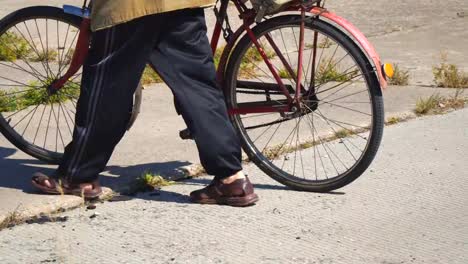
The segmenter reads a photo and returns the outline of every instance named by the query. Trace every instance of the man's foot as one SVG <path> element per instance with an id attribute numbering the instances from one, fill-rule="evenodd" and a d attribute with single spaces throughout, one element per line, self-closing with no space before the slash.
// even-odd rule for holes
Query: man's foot
<path id="1" fill-rule="evenodd" d="M 92 183 L 76 184 L 70 184 L 64 181 L 63 182 L 59 182 L 56 180 L 41 173 L 36 173 L 32 178 L 32 184 L 36 187 L 43 192 L 47 194 L 61 194 L 74 195 L 82 197 L 86 199 L 95 199 L 99 197 L 102 193 L 102 189 L 97 181 Z"/>
<path id="2" fill-rule="evenodd" d="M 206 187 L 200 190 L 195 191 L 190 194 L 190 200 L 193 202 L 203 204 L 217 204 L 241 207 L 248 206 L 255 204 L 259 199 L 257 195 L 254 192 L 253 186 L 248 178 L 242 174 L 240 177 L 235 175 L 223 180 L 215 179 Z"/>

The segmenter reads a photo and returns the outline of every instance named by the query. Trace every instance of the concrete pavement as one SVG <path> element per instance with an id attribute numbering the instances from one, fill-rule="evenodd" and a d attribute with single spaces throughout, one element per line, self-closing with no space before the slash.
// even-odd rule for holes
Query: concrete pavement
<path id="1" fill-rule="evenodd" d="M 389 2 L 381 0 L 374 1 L 358 0 L 350 4 L 343 1 L 331 1 L 328 7 L 354 23 L 368 35 L 382 56 L 387 61 L 399 63 L 402 68 L 411 70 L 411 87 L 391 87 L 384 93 L 387 117 L 410 113 L 419 97 L 429 96 L 436 92 L 444 94 L 453 94 L 453 90 L 424 87 L 432 84 L 432 66 L 439 63 L 440 52 L 446 51 L 449 62 L 458 64 L 462 69 L 468 70 L 468 54 L 466 50 L 468 43 L 468 17 L 456 15 L 461 12 L 468 12 L 468 3 L 464 1 L 447 1 L 440 8 L 440 2 L 400 1 Z M 122 186 L 146 170 L 172 175 L 177 168 L 198 162 L 198 156 L 193 143 L 179 140 L 177 134 L 179 130 L 185 128 L 181 118 L 176 116 L 172 104 L 172 98 L 167 88 L 163 85 L 156 85 L 145 91 L 142 115 L 132 130 L 118 147 L 103 177 L 104 183 L 111 187 Z M 28 182 L 30 175 L 37 170 L 51 172 L 53 167 L 45 165 L 18 151 L 2 137 L 0 137 L 0 221 L 10 212 L 17 210 L 30 215 L 40 212 L 50 212 L 58 209 L 79 206 L 82 202 L 80 198 L 36 195 Z M 45 4 L 34 0 L 25 0 L 21 1 L 1 0 L 0 5 L 0 17 L 23 6 Z M 81 4 L 78 0 L 64 1 L 53 0 L 46 4 L 59 5 L 66 3 Z M 208 14 L 207 18 L 210 29 L 214 20 L 212 16 Z M 388 163 L 398 163 L 388 159 Z M 308 193 L 308 197 L 317 197 Z"/>
<path id="2" fill-rule="evenodd" d="M 183 141 L 178 138 L 178 131 L 185 127 L 182 119 L 175 114 L 172 105 L 172 95 L 167 87 L 163 85 L 157 85 L 145 91 L 142 113 L 134 128 L 129 132 L 118 146 L 102 178 L 104 184 L 115 189 L 126 185 L 145 171 L 150 171 L 167 176 L 177 177 L 180 173 L 178 168 L 199 163 L 198 156 L 194 142 L 188 141 Z M 17 210 L 26 216 L 31 216 L 43 212 L 52 212 L 62 208 L 76 207 L 82 204 L 81 198 L 69 196 L 47 196 L 36 194 L 36 190 L 30 185 L 30 177 L 34 172 L 41 171 L 48 173 L 52 173 L 55 167 L 44 164 L 15 149 L 5 138 L 0 137 L 0 221 L 10 213 Z M 393 117 L 410 115 L 418 98 L 427 97 L 435 93 L 448 96 L 453 95 L 454 89 L 441 89 L 413 86 L 415 87 L 391 87 L 385 93 L 386 117 Z"/>
<path id="3" fill-rule="evenodd" d="M 466 188 L 468 181 L 466 154 L 468 150 L 468 108 L 445 115 L 425 117 L 387 128 L 381 151 L 370 169 L 354 183 L 334 193 L 318 194 L 290 191 L 267 177 L 251 164 L 246 167 L 262 200 L 255 206 L 247 208 L 234 208 L 218 206 L 205 206 L 190 204 L 186 195 L 191 191 L 207 183 L 209 178 L 194 179 L 166 188 L 157 196 L 142 195 L 128 201 L 110 202 L 99 205 L 96 210 L 75 210 L 64 214 L 61 222 L 23 225 L 0 232 L 0 263 L 258 263 L 386 263 L 439 263 L 463 264 L 468 262 L 468 214 Z"/>

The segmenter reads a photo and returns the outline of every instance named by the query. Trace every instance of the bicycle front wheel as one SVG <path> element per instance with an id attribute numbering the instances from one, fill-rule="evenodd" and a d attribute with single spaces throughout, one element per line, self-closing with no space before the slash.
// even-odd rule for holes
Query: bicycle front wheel
<path id="1" fill-rule="evenodd" d="M 48 163 L 56 164 L 61 160 L 65 146 L 71 141 L 74 125 L 74 117 L 80 92 L 81 70 L 75 75 L 55 94 L 50 94 L 46 91 L 48 86 L 66 72 L 69 67 L 79 33 L 81 18 L 64 13 L 62 9 L 44 6 L 38 6 L 21 9 L 11 14 L 0 21 L 0 130 L 5 137 L 18 148 L 32 156 Z"/>
<path id="2" fill-rule="evenodd" d="M 266 20 L 253 28 L 253 32 L 291 96 L 294 97 L 297 85 L 297 70 L 300 62 L 303 66 L 300 106 L 288 112 L 277 110 L 266 111 L 258 109 L 281 107 L 288 104 L 287 98 L 258 52 L 248 35 L 243 36 L 233 51 L 226 72 L 226 95 L 232 121 L 239 132 L 245 151 L 250 159 L 267 174 L 279 182 L 297 190 L 320 192 L 326 192 L 343 187 L 358 178 L 369 167 L 377 152 L 383 135 L 384 117 L 382 94 L 374 69 L 358 46 L 345 34 L 331 24 L 318 19 L 306 20 L 304 34 L 305 48 L 302 61 L 298 61 L 299 39 L 301 17 L 296 15 L 287 15 Z"/>

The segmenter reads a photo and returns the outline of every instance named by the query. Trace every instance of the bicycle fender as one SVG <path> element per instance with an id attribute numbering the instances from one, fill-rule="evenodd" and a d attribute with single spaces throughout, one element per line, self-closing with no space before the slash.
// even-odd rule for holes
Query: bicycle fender
<path id="1" fill-rule="evenodd" d="M 354 38 L 366 54 L 372 61 L 376 69 L 381 88 L 384 89 L 387 87 L 387 81 L 385 77 L 382 69 L 382 65 L 380 57 L 376 51 L 374 47 L 361 31 L 350 22 L 343 18 L 323 8 L 317 7 L 312 8 L 308 11 L 315 16 L 320 16 L 325 18 L 335 23 L 345 30 L 348 34 Z"/>
<path id="2" fill-rule="evenodd" d="M 78 7 L 70 5 L 63 5 L 63 10 L 65 13 L 77 16 L 84 18 L 90 18 L 90 11 L 89 9 L 85 9 Z"/>
<path id="3" fill-rule="evenodd" d="M 245 30 L 243 26 L 242 26 L 234 32 L 225 46 L 221 55 L 217 70 L 217 80 L 222 86 L 224 83 L 225 71 L 227 66 L 229 62 L 230 55 L 235 46 L 235 45 L 245 32 Z"/>

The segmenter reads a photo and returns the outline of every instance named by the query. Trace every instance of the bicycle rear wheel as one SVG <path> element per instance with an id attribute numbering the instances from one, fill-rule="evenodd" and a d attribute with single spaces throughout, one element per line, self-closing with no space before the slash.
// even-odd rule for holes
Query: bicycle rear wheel
<path id="1" fill-rule="evenodd" d="M 52 164 L 56 164 L 61 160 L 65 146 L 71 141 L 74 125 L 74 120 L 76 105 L 80 92 L 81 70 L 76 74 L 55 94 L 49 95 L 46 88 L 68 70 L 78 36 L 81 17 L 65 14 L 61 8 L 42 6 L 23 8 L 11 14 L 0 21 L 0 131 L 12 144 L 33 157 Z"/>
<path id="2" fill-rule="evenodd" d="M 244 150 L 252 161 L 267 174 L 279 182 L 297 190 L 320 192 L 327 192 L 343 187 L 358 178 L 370 165 L 376 154 L 382 138 L 384 122 L 383 101 L 379 83 L 374 70 L 367 58 L 355 43 L 346 35 L 334 26 L 319 19 L 308 20 L 306 24 L 304 56 L 302 62 L 298 62 L 299 34 L 301 17 L 296 15 L 287 15 L 266 20 L 253 28 L 254 34 L 280 76 L 291 96 L 295 94 L 297 67 L 299 63 L 303 64 L 302 99 L 299 107 L 289 112 L 274 111 L 253 113 L 252 109 L 283 107 L 289 104 L 284 94 L 248 36 L 244 36 L 235 47 L 226 70 L 226 97 L 232 120 L 242 139 Z"/>

